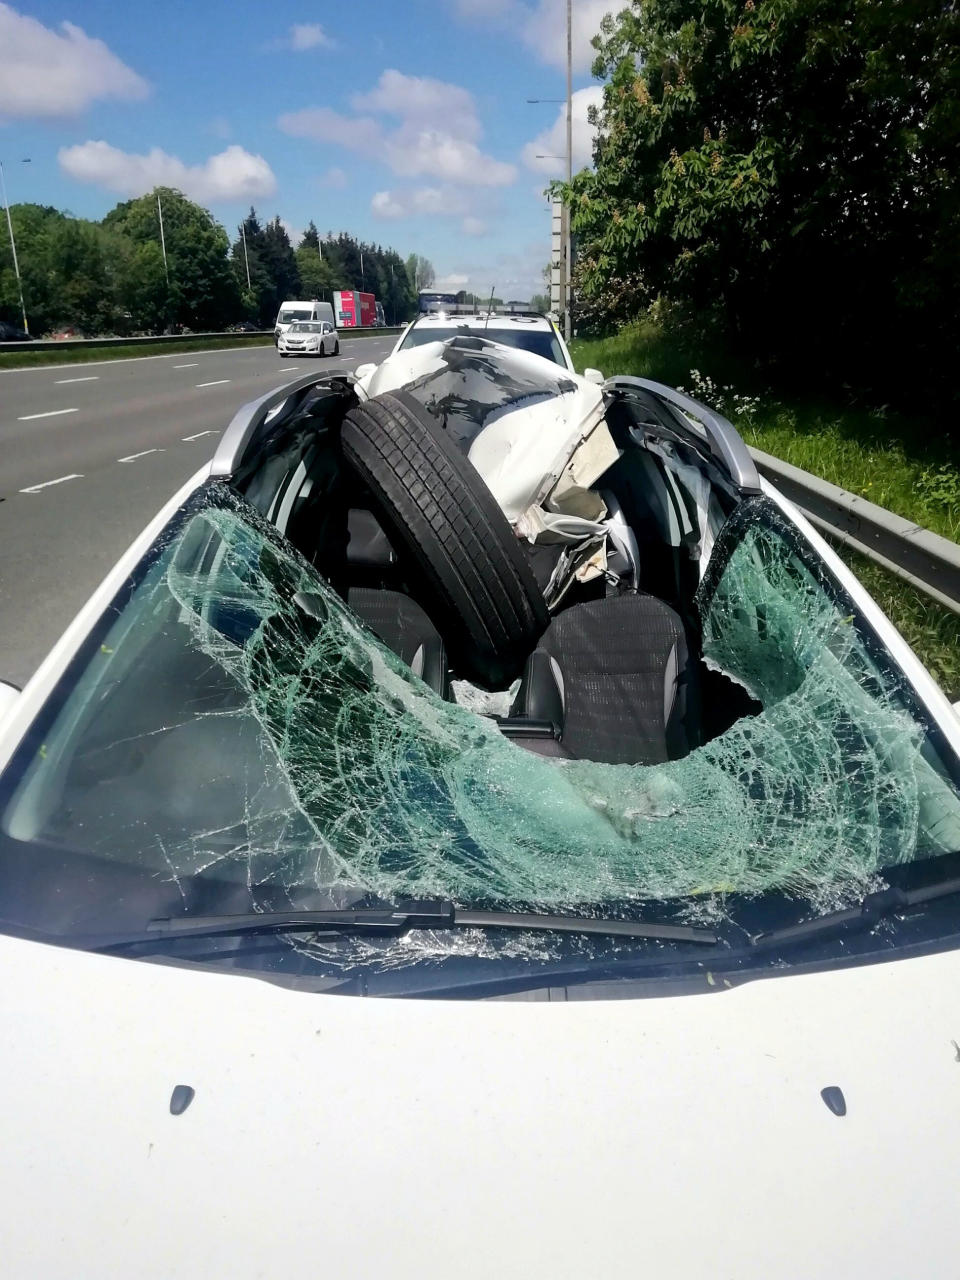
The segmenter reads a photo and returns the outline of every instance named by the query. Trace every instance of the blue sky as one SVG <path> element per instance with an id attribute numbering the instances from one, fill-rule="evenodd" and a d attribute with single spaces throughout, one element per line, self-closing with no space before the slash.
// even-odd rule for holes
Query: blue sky
<path id="1" fill-rule="evenodd" d="M 212 210 L 231 233 L 251 202 L 265 218 L 279 213 L 295 238 L 311 218 L 322 231 L 346 229 L 362 238 L 425 254 L 448 284 L 520 297 L 540 288 L 540 272 L 549 255 L 549 215 L 541 190 L 563 163 L 535 159 L 536 153 L 563 152 L 562 105 L 526 105 L 525 98 L 562 98 L 564 91 L 564 0 L 356 0 L 351 4 L 269 6 L 258 0 L 134 0 L 39 0 L 0 7 L 0 148 L 10 200 L 52 204 L 80 216 L 100 217 L 118 201 L 162 183 L 178 186 Z M 585 109 L 600 93 L 589 74 L 590 40 L 611 0 L 574 0 L 574 163 L 587 163 L 591 139 Z"/>

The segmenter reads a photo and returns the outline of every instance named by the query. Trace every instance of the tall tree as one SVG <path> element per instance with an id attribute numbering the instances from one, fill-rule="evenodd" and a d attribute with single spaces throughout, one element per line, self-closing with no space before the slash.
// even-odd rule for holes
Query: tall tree
<path id="1" fill-rule="evenodd" d="M 594 71 L 606 79 L 593 170 L 577 175 L 569 192 L 586 288 L 597 295 L 615 278 L 639 282 L 637 305 L 657 294 L 679 302 L 697 317 L 713 314 L 744 350 L 849 379 L 886 383 L 891 365 L 952 386 L 951 355 L 960 343 L 960 253 L 960 10 L 939 0 L 636 0 L 602 25 Z"/>
<path id="2" fill-rule="evenodd" d="M 434 283 L 436 278 L 435 269 L 429 259 L 415 253 L 407 257 L 406 264 L 408 277 L 411 281 L 413 290 L 415 294 L 425 289 L 429 289 Z"/>
<path id="3" fill-rule="evenodd" d="M 267 261 L 264 232 L 255 210 L 252 206 L 231 249 L 231 260 L 235 278 L 241 291 L 242 303 L 246 315 L 266 329 L 274 323 L 278 311 L 279 299 Z"/>
<path id="4" fill-rule="evenodd" d="M 58 225 L 66 220 L 64 215 L 52 207 L 32 204 L 12 205 L 10 211 L 16 241 L 29 329 L 36 334 L 42 334 L 62 318 L 60 294 L 61 276 L 55 263 L 52 245 L 54 232 Z M 0 318 L 20 325 L 22 321 L 13 257 L 5 218 L 0 217 Z"/>
<path id="5" fill-rule="evenodd" d="M 311 219 L 299 245 L 300 248 L 312 249 L 320 253 L 320 240 L 318 231 L 314 222 Z"/>
<path id="6" fill-rule="evenodd" d="M 295 252 L 303 297 L 314 298 L 330 301 L 333 290 L 339 288 L 340 284 L 328 260 L 322 257 L 318 249 L 302 244 Z"/>
<path id="7" fill-rule="evenodd" d="M 117 205 L 104 219 L 104 227 L 125 236 L 137 244 L 161 245 L 159 198 L 162 207 L 163 231 L 170 283 L 168 315 L 172 323 L 198 329 L 219 329 L 235 318 L 240 306 L 239 291 L 228 261 L 229 242 L 225 232 L 208 211 L 191 201 L 177 190 L 163 187 L 141 197 Z"/>
<path id="8" fill-rule="evenodd" d="M 288 235 L 278 216 L 264 226 L 262 248 L 264 264 L 269 272 L 279 301 L 300 296 L 301 284 L 296 258 Z"/>

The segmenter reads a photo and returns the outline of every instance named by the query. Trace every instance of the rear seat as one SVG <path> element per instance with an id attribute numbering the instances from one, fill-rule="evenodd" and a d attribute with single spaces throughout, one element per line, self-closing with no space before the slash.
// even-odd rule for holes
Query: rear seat
<path id="1" fill-rule="evenodd" d="M 366 625 L 439 696 L 447 699 L 449 692 L 449 672 L 444 642 L 423 609 L 408 595 L 395 588 L 400 585 L 398 558 L 376 517 L 369 511 L 354 507 L 348 514 L 349 541 L 347 548 L 347 560 L 350 585 L 347 594 L 347 603 Z"/>

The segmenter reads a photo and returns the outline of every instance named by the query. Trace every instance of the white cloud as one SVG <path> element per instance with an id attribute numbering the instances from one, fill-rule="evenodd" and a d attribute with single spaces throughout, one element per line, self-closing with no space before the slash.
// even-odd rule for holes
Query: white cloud
<path id="1" fill-rule="evenodd" d="M 371 209 L 374 215 L 386 219 L 395 219 L 407 216 L 407 210 L 401 202 L 395 199 L 391 191 L 377 191 L 371 199 Z"/>
<path id="2" fill-rule="evenodd" d="M 299 244 L 303 236 L 303 231 L 295 229 L 294 225 L 287 219 L 280 217 L 280 222 L 287 234 L 292 246 L 295 247 Z"/>
<path id="3" fill-rule="evenodd" d="M 275 51 L 280 50 L 303 52 L 319 48 L 336 48 L 336 42 L 327 35 L 323 27 L 318 23 L 292 24 L 286 34 L 272 42 L 267 48 Z"/>
<path id="4" fill-rule="evenodd" d="M 336 189 L 344 189 L 349 183 L 349 177 L 345 170 L 335 166 L 328 169 L 321 177 L 321 184 L 329 188 Z"/>
<path id="5" fill-rule="evenodd" d="M 234 144 L 198 165 L 190 165 L 156 147 L 146 154 L 126 153 L 103 141 L 92 141 L 59 150 L 58 159 L 62 170 L 77 181 L 92 183 L 125 196 L 138 196 L 160 185 L 178 188 L 191 198 L 205 204 L 267 196 L 276 190 L 276 179 L 266 160 Z"/>
<path id="6" fill-rule="evenodd" d="M 315 107 L 281 115 L 278 120 L 279 129 L 290 135 L 322 142 L 339 143 L 348 149 L 363 152 L 372 152 L 380 146 L 382 141 L 382 131 L 378 122 L 368 117 L 349 117 L 326 107 Z"/>
<path id="7" fill-rule="evenodd" d="M 488 231 L 488 226 L 486 222 L 474 216 L 468 216 L 463 219 L 461 226 L 463 233 L 469 236 L 476 237 L 481 237 L 486 235 Z"/>
<path id="8" fill-rule="evenodd" d="M 19 13 L 5 3 L 0 4 L 0 118 L 56 118 L 78 114 L 98 99 L 140 100 L 148 95 L 150 87 L 144 79 L 121 61 L 101 40 L 87 36 L 81 28 L 69 22 L 62 22 L 59 31 L 48 28 L 34 18 Z"/>
<path id="9" fill-rule="evenodd" d="M 390 114 L 421 128 L 431 129 L 441 125 L 456 137 L 477 141 L 483 135 L 472 94 L 462 87 L 430 78 L 409 76 L 391 68 L 382 73 L 377 85 L 368 93 L 355 95 L 350 103 L 357 112 Z"/>
<path id="10" fill-rule="evenodd" d="M 528 168 L 552 177 L 565 177 L 566 167 L 566 105 L 559 108 L 554 124 L 523 147 L 523 160 Z M 603 88 L 597 84 L 574 92 L 572 100 L 572 134 L 573 168 L 574 172 L 592 163 L 592 150 L 596 129 L 588 122 L 587 113 L 589 106 L 602 106 Z M 537 159 L 538 156 L 562 158 Z"/>
<path id="11" fill-rule="evenodd" d="M 456 0 L 455 10 L 463 20 L 489 23 L 493 22 L 520 38 L 542 62 L 563 69 L 566 65 L 566 0 L 479 0 Z M 590 42 L 599 31 L 602 18 L 608 13 L 617 12 L 626 5 L 626 0 L 576 0 L 572 10 L 572 57 L 574 69 L 579 72 L 588 71 L 595 54 Z"/>
<path id="12" fill-rule="evenodd" d="M 463 192 L 451 187 L 419 187 L 376 192 L 371 201 L 371 210 L 376 216 L 393 219 L 422 215 L 439 216 L 461 216 L 471 207 L 472 202 Z"/>
<path id="13" fill-rule="evenodd" d="M 534 294 L 544 292 L 542 271 L 548 252 L 543 243 L 530 243 L 516 252 L 499 254 L 484 262 L 456 262 L 447 270 L 445 264 L 440 264 L 441 277 L 436 282 L 438 287 L 465 289 L 482 297 L 488 296 L 492 286 L 497 296 L 507 300 L 528 300 Z"/>
<path id="14" fill-rule="evenodd" d="M 405 177 L 425 177 L 472 186 L 500 186 L 514 182 L 516 167 L 484 154 L 477 144 L 483 134 L 472 95 L 461 87 L 428 78 L 411 77 L 394 70 L 386 70 L 370 93 L 355 95 L 351 103 L 355 110 L 366 114 L 346 115 L 323 106 L 280 115 L 278 127 L 293 136 L 344 146 L 383 163 L 395 173 Z M 392 116 L 400 122 L 394 127 L 387 127 L 376 115 Z"/>

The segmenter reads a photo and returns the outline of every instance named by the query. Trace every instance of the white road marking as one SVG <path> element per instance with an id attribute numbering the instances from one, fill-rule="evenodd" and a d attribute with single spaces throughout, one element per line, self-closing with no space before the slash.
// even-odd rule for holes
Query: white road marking
<path id="1" fill-rule="evenodd" d="M 220 380 L 215 380 L 195 385 L 199 388 L 207 387 L 226 384 L 230 382 L 230 379 L 224 379 Z"/>
<path id="2" fill-rule="evenodd" d="M 174 369 L 184 369 L 188 368 L 199 367 L 199 362 L 195 362 L 191 363 L 181 364 L 173 366 Z"/>
<path id="3" fill-rule="evenodd" d="M 89 376 L 56 380 L 55 385 L 66 385 L 72 383 L 89 382 L 87 381 L 99 380 L 99 375 Z"/>
<path id="4" fill-rule="evenodd" d="M 147 455 L 157 452 L 161 452 L 166 451 L 163 449 L 153 448 L 120 458 L 117 461 L 121 463 L 127 463 Z"/>
<path id="5" fill-rule="evenodd" d="M 19 421 L 25 421 L 69 414 L 80 411 L 76 408 L 67 408 L 58 410 L 38 413 L 23 416 L 16 419 Z"/>
<path id="6" fill-rule="evenodd" d="M 192 352 L 186 351 L 178 351 L 148 356 L 119 358 L 69 363 L 65 362 L 46 365 L 17 368 L 0 368 L 0 376 L 11 377 L 22 374 L 68 370 L 72 368 L 95 367 L 116 364 L 129 364 L 151 360 L 166 360 L 175 359 L 184 354 L 196 354 L 202 357 L 232 354 L 248 354 L 254 352 L 276 354 L 271 341 L 261 344 L 235 347 L 217 348 Z M 343 340 L 354 342 L 368 341 L 379 344 L 379 339 L 352 338 Z M 390 342 L 395 342 L 397 338 L 391 338 Z"/>
<path id="7" fill-rule="evenodd" d="M 47 487 L 59 484 L 77 478 L 85 478 L 80 473 L 73 473 L 56 479 L 25 488 L 20 490 L 21 493 L 35 493 Z"/>
<path id="8" fill-rule="evenodd" d="M 208 435 L 213 434 L 220 434 L 219 430 L 208 429 L 187 437 L 180 438 L 185 442 L 191 442 Z"/>

